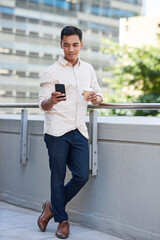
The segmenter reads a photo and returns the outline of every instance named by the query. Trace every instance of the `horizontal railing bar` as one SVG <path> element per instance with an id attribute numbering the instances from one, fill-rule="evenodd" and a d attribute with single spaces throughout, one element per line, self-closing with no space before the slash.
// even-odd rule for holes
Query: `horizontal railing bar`
<path id="1" fill-rule="evenodd" d="M 0 103 L 0 108 L 38 108 L 39 107 L 38 103 Z"/>
<path id="2" fill-rule="evenodd" d="M 149 110 L 160 110 L 160 103 L 103 103 L 97 106 L 90 104 L 88 104 L 88 108 L 95 109 L 132 109 Z M 37 103 L 0 103 L 0 108 L 39 108 L 39 104 Z"/>
<path id="3" fill-rule="evenodd" d="M 88 108 L 97 109 L 131 109 L 148 110 L 160 110 L 160 103 L 103 103 L 97 106 L 92 105 L 88 105 Z"/>

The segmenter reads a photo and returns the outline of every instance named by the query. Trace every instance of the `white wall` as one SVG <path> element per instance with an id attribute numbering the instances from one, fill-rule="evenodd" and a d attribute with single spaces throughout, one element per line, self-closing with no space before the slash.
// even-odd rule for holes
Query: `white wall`
<path id="1" fill-rule="evenodd" d="M 159 226 L 160 220 L 160 193 L 159 189 L 160 181 L 160 157 L 160 124 L 158 118 L 120 117 L 99 118 L 98 134 L 99 169 L 97 177 L 90 177 L 89 181 L 76 197 L 68 204 L 68 211 L 71 220 L 77 221 L 83 225 L 91 227 L 107 233 L 123 237 L 126 239 L 156 240 L 160 240 L 160 230 Z M 0 199 L 6 201 L 22 206 L 38 210 L 41 210 L 41 204 L 44 200 L 49 199 L 50 192 L 49 187 L 49 181 L 50 177 L 47 152 L 43 140 L 43 120 L 29 120 L 28 132 L 30 141 L 29 146 L 29 159 L 26 166 L 20 165 L 20 120 L 17 118 L 13 119 L 5 116 L 0 116 Z M 67 181 L 70 175 L 68 173 Z"/>

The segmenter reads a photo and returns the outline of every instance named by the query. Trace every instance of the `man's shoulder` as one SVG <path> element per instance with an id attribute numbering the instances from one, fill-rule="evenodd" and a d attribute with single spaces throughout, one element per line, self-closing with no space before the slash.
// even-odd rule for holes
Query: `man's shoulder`
<path id="1" fill-rule="evenodd" d="M 47 67 L 41 72 L 40 77 L 41 79 L 46 78 L 50 79 L 48 78 L 53 77 L 56 71 L 58 61 L 57 61 L 51 65 Z"/>
<path id="2" fill-rule="evenodd" d="M 58 65 L 58 61 L 56 61 L 56 62 L 50 65 L 44 69 L 42 73 L 51 73 L 56 69 L 59 64 Z"/>
<path id="3" fill-rule="evenodd" d="M 51 71 L 58 67 L 59 65 L 58 61 L 55 62 L 51 65 L 46 68 L 46 71 Z"/>
<path id="4" fill-rule="evenodd" d="M 93 69 L 93 66 L 89 63 L 82 60 L 80 60 L 81 65 L 87 68 L 92 69 Z"/>

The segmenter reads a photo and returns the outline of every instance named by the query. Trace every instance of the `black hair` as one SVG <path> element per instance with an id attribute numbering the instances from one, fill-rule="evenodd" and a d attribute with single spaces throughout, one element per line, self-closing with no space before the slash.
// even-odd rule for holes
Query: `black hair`
<path id="1" fill-rule="evenodd" d="M 63 40 L 63 36 L 66 35 L 66 36 L 73 35 L 78 35 L 81 42 L 82 40 L 82 31 L 78 28 L 74 26 L 67 26 L 63 28 L 61 32 L 61 42 Z"/>

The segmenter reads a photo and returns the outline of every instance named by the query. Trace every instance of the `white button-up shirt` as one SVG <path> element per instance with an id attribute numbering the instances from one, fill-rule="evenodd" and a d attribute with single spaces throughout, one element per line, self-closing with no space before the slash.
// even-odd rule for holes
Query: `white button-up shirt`
<path id="1" fill-rule="evenodd" d="M 44 133 L 46 133 L 55 136 L 61 136 L 66 133 L 72 130 L 78 129 L 84 137 L 88 138 L 88 133 L 87 128 L 85 123 L 87 107 L 87 103 L 84 99 L 82 93 L 85 88 L 92 88 L 96 93 L 102 97 L 102 93 L 98 84 L 95 72 L 91 64 L 85 62 L 78 59 L 77 64 L 73 66 L 67 61 L 62 57 L 60 55 L 59 60 L 45 70 L 42 74 L 40 80 L 40 84 L 39 105 L 40 109 L 45 112 Z M 44 111 L 41 106 L 42 101 L 51 97 L 51 93 L 55 91 L 55 85 L 56 83 L 64 84 L 66 92 L 66 101 L 62 101 L 59 103 L 53 105 L 52 109 L 48 111 Z"/>

